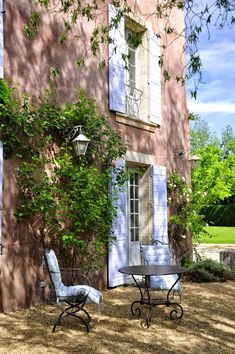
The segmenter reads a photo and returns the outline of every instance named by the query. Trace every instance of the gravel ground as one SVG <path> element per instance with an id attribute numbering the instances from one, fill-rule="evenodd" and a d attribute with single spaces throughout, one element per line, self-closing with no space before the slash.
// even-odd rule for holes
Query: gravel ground
<path id="1" fill-rule="evenodd" d="M 0 353 L 18 353 L 22 354 L 43 353 L 57 353 L 108 354 L 173 353 L 193 353 L 197 354 L 214 353 L 235 354 L 235 303 L 234 299 L 235 289 L 235 281 L 230 281 L 223 283 L 196 284 L 182 281 L 182 286 L 184 294 L 183 304 L 184 310 L 184 315 L 182 319 L 173 321 L 169 319 L 170 308 L 160 307 L 153 308 L 152 327 L 148 329 L 141 327 L 141 319 L 133 317 L 130 312 L 130 303 L 138 297 L 138 290 L 132 286 L 122 287 L 104 291 L 104 303 L 99 323 L 97 309 L 93 304 L 88 306 L 92 319 L 92 329 L 90 333 L 86 333 L 83 326 L 75 319 L 65 319 L 62 327 L 57 327 L 56 332 L 51 333 L 53 323 L 59 311 L 55 305 L 44 305 L 25 310 L 18 311 L 6 314 L 0 314 L 1 329 L 0 334 Z"/>

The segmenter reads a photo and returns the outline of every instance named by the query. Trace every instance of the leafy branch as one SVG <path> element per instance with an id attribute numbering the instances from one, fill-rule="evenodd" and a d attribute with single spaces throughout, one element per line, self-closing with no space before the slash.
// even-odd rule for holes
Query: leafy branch
<path id="1" fill-rule="evenodd" d="M 196 98 L 199 84 L 203 83 L 202 70 L 202 64 L 198 50 L 198 43 L 200 36 L 203 32 L 207 31 L 209 40 L 210 34 L 210 26 L 215 26 L 220 29 L 226 26 L 232 26 L 235 22 L 234 12 L 235 8 L 234 1 L 228 0 L 222 0 L 199 2 L 195 0 L 177 1 L 179 0 L 164 0 L 156 4 L 155 11 L 145 14 L 140 13 L 139 9 L 135 7 L 136 14 L 146 19 L 153 17 L 160 29 L 163 23 L 162 44 L 162 52 L 161 59 L 165 74 L 164 77 L 168 81 L 173 76 L 168 72 L 167 65 L 162 59 L 167 57 L 166 52 L 174 42 L 183 38 L 186 42 L 182 52 L 188 53 L 188 61 L 185 68 L 186 72 L 186 78 L 184 71 L 175 78 L 180 84 L 184 84 L 186 80 L 192 80 L 194 87 L 191 92 L 192 97 Z M 59 39 L 61 44 L 70 39 L 76 39 L 81 41 L 82 36 L 78 31 L 78 24 L 85 20 L 92 24 L 93 30 L 90 39 L 89 47 L 93 56 L 98 56 L 98 50 L 101 49 L 102 45 L 110 42 L 109 31 L 113 28 L 117 28 L 122 17 L 128 16 L 133 11 L 126 0 L 114 0 L 109 2 L 117 8 L 117 14 L 112 20 L 110 25 L 105 25 L 99 20 L 107 9 L 107 5 L 104 0 L 99 1 L 95 0 L 89 1 L 72 0 L 66 1 L 62 0 L 58 0 L 56 4 L 51 0 L 36 0 L 35 9 L 24 28 L 26 35 L 32 39 L 40 29 L 40 21 L 44 12 L 52 14 L 56 19 L 58 23 L 62 23 L 64 30 Z M 172 25 L 172 15 L 176 11 L 181 12 L 185 19 L 185 28 L 176 29 Z M 99 67 L 103 69 L 108 58 L 101 57 Z M 79 68 L 81 68 L 80 63 L 85 62 L 85 58 L 79 58 Z"/>

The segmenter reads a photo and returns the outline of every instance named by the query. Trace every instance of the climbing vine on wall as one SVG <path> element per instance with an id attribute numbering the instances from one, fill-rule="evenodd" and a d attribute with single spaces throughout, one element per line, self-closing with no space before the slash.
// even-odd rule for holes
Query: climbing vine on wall
<path id="1" fill-rule="evenodd" d="M 184 178 L 178 172 L 174 171 L 170 176 L 169 175 L 167 189 L 168 187 L 168 204 L 171 210 L 171 214 L 168 227 L 169 232 L 169 236 L 171 244 L 177 255 L 177 258 L 181 258 L 183 256 L 182 251 L 185 252 L 185 247 L 187 244 L 187 238 L 192 236 L 193 240 L 197 242 L 200 238 L 200 234 L 205 232 L 203 219 L 201 215 L 199 215 L 199 211 L 201 207 L 201 201 L 202 199 L 200 193 L 194 193 L 190 186 L 186 182 Z"/>
<path id="2" fill-rule="evenodd" d="M 20 195 L 15 215 L 19 221 L 27 220 L 33 225 L 37 219 L 38 231 L 42 238 L 48 237 L 62 241 L 65 246 L 73 248 L 74 252 L 79 256 L 81 266 L 88 268 L 100 267 L 103 261 L 101 256 L 105 254 L 110 237 L 110 231 L 115 212 L 115 208 L 108 192 L 112 177 L 110 159 L 115 159 L 123 155 L 126 149 L 117 133 L 112 130 L 107 117 L 100 115 L 93 101 L 87 97 L 83 91 L 79 92 L 76 102 L 65 104 L 62 108 L 57 101 L 55 93 L 52 87 L 45 91 L 37 104 L 33 104 L 28 95 L 19 95 L 16 89 L 9 88 L 3 80 L 1 80 L 0 109 L 0 138 L 3 142 L 5 158 L 17 158 L 19 162 L 16 174 Z M 82 125 L 86 135 L 91 141 L 86 156 L 76 157 L 72 145 L 66 138 L 66 134 L 76 125 Z M 124 172 L 120 170 L 118 180 L 121 186 L 124 177 Z"/>

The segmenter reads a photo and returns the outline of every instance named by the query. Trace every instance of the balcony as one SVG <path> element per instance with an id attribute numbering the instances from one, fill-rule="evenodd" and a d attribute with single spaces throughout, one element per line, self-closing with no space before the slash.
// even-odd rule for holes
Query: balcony
<path id="1" fill-rule="evenodd" d="M 126 87 L 126 115 L 131 117 L 140 118 L 140 108 L 141 98 L 143 94 L 143 91 L 136 88 L 131 85 L 125 85 Z"/>

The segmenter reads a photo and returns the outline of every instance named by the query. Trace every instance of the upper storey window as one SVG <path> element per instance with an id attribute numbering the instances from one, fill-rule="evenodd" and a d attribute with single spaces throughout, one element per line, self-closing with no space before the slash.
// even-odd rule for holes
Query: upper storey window
<path id="1" fill-rule="evenodd" d="M 159 64 L 160 48 L 159 38 L 152 31 L 145 28 L 132 19 L 123 17 L 115 28 L 111 28 L 110 33 L 111 42 L 109 45 L 109 108 L 114 111 L 119 112 L 128 117 L 134 118 L 139 121 L 154 123 L 160 125 L 161 123 L 161 73 Z M 117 14 L 117 10 L 113 5 L 109 5 L 109 17 L 110 25 Z"/>
<path id="2" fill-rule="evenodd" d="M 138 41 L 135 40 L 135 38 L 138 38 L 136 33 L 135 33 L 129 29 L 125 28 L 125 38 L 127 50 L 126 65 L 126 77 L 125 96 L 126 110 L 125 112 L 127 116 L 135 117 L 140 119 L 141 113 L 141 102 L 143 106 L 143 101 L 140 100 L 143 96 L 144 90 L 141 90 L 139 84 L 140 74 L 138 71 L 140 64 L 139 49 L 137 45 Z"/>

